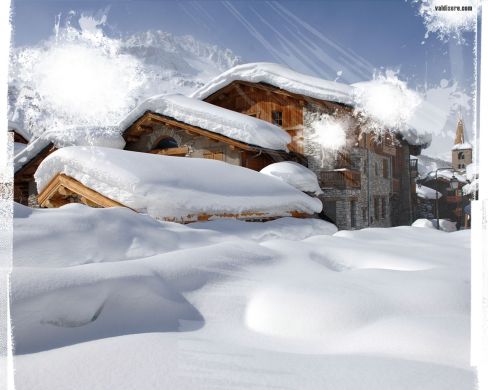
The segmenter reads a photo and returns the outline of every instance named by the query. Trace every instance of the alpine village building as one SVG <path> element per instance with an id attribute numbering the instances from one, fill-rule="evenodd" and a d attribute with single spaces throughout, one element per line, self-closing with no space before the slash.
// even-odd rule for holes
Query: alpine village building
<path id="1" fill-rule="evenodd" d="M 266 75 L 266 65 L 261 71 L 265 73 L 265 80 L 234 77 L 230 82 L 207 86 L 195 92 L 192 97 L 215 106 L 260 119 L 283 129 L 292 137 L 287 151 L 260 147 L 250 142 L 243 142 L 150 110 L 144 112 L 120 130 L 125 143 L 124 149 L 134 151 L 174 156 L 216 159 L 258 171 L 271 163 L 290 160 L 298 162 L 315 172 L 324 193 L 319 196 L 324 206 L 321 217 L 335 223 L 339 229 L 357 229 L 367 227 L 386 227 L 411 224 L 416 214 L 415 181 L 417 174 L 417 160 L 410 160 L 411 155 L 419 155 L 423 145 L 411 145 L 397 133 L 387 132 L 381 137 L 364 131 L 355 116 L 353 103 L 345 99 L 307 93 L 307 89 L 287 88 L 287 82 L 273 82 L 273 77 Z M 347 148 L 327 159 L 318 158 L 320 145 L 313 141 L 313 123 L 322 115 L 348 120 Z M 55 144 L 44 140 L 41 146 L 16 167 L 14 200 L 20 203 L 34 205 L 32 198 L 36 192 L 33 175 L 42 160 L 56 148 Z M 328 83 L 349 87 L 344 85 L 300 74 L 285 68 L 290 74 L 302 76 L 312 83 Z M 279 80 L 286 79 L 287 72 Z"/>

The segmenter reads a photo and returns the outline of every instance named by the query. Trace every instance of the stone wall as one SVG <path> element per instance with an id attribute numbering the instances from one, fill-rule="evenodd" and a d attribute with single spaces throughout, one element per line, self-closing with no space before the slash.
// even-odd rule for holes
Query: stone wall
<path id="1" fill-rule="evenodd" d="M 391 157 L 383 156 L 363 148 L 352 147 L 350 138 L 348 150 L 354 169 L 361 173 L 361 184 L 360 189 L 348 188 L 343 189 L 323 187 L 324 194 L 320 196 L 324 206 L 324 214 L 335 222 L 339 229 L 358 229 L 370 226 L 375 227 L 388 227 L 392 225 L 391 215 L 392 211 L 392 164 Z M 323 111 L 317 106 L 308 105 L 304 110 L 304 150 L 308 160 L 309 168 L 318 174 L 323 170 L 331 170 L 342 167 L 335 166 L 337 153 L 324 151 L 320 144 L 315 141 L 312 123 L 320 118 L 320 115 L 332 113 Z M 383 176 L 383 160 L 387 165 L 387 176 Z"/>
<path id="2" fill-rule="evenodd" d="M 231 148 L 228 144 L 221 142 L 212 140 L 206 137 L 192 134 L 188 134 L 185 130 L 176 129 L 163 125 L 159 125 L 149 134 L 141 136 L 138 141 L 127 145 L 126 149 L 135 151 L 148 152 L 164 137 L 171 137 L 176 141 L 179 147 L 188 146 L 190 150 L 186 157 L 203 158 L 206 152 L 219 153 L 223 153 L 223 161 L 235 165 L 241 165 L 241 154 L 239 150 Z"/>

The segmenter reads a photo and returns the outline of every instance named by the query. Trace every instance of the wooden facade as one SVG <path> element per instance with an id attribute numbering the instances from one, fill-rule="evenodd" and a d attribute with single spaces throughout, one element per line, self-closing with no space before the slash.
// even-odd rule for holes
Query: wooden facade
<path id="1" fill-rule="evenodd" d="M 277 161 L 294 160 L 294 156 L 284 151 L 279 151 L 263 148 L 255 145 L 251 145 L 198 127 L 181 122 L 169 117 L 148 111 L 133 123 L 129 128 L 124 131 L 123 136 L 126 141 L 125 149 L 135 151 L 176 156 L 205 158 L 219 160 L 258 171 L 270 164 Z M 165 145 L 164 140 L 172 140 Z M 161 143 L 167 147 L 160 147 Z"/>
<path id="2" fill-rule="evenodd" d="M 312 103 L 321 107 L 328 112 L 334 112 L 339 111 L 342 113 L 352 112 L 351 108 L 342 104 L 315 99 L 305 96 L 292 93 L 264 83 L 252 83 L 244 81 L 235 81 L 205 99 L 209 103 L 263 120 L 274 124 L 281 127 L 291 135 L 292 141 L 288 148 L 293 152 L 299 155 L 304 155 L 303 147 L 304 107 L 308 104 Z"/>

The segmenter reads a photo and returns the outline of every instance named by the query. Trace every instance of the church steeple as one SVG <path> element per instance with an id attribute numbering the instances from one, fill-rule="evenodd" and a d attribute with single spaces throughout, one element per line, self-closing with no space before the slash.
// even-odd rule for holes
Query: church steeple
<path id="1" fill-rule="evenodd" d="M 472 146 L 466 141 L 464 133 L 464 123 L 462 118 L 459 113 L 454 144 L 451 150 L 452 150 L 452 165 L 454 169 L 461 170 L 465 170 L 466 166 L 472 163 Z"/>
<path id="2" fill-rule="evenodd" d="M 462 118 L 460 117 L 459 117 L 457 126 L 456 131 L 456 135 L 454 143 L 454 145 L 464 144 L 465 143 L 464 130 L 464 123 Z"/>

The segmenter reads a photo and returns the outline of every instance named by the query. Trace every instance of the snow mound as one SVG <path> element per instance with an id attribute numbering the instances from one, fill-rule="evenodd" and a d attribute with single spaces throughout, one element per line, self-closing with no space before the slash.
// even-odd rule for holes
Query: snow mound
<path id="1" fill-rule="evenodd" d="M 150 217 L 138 214 L 128 208 L 117 208 L 95 209 L 79 204 L 69 204 L 57 209 L 33 209 L 14 203 L 14 227 L 15 233 L 13 239 L 15 261 L 17 266 L 30 267 L 48 267 L 71 266 L 100 262 L 122 261 L 148 257 L 161 253 L 202 245 L 213 240 L 212 232 L 196 232 L 180 224 L 165 222 L 159 222 Z M 80 236 L 91 234 L 92 240 L 80 240 Z M 64 237 L 59 242 L 55 242 L 58 236 Z M 28 241 L 29 245 L 21 245 Z M 38 254 L 32 258 L 33 252 Z"/>
<path id="2" fill-rule="evenodd" d="M 180 220 L 192 219 L 201 214 L 214 215 L 257 213 L 265 217 L 288 216 L 293 211 L 311 214 L 321 212 L 322 206 L 320 200 L 311 197 L 286 184 L 246 168 L 231 165 L 220 161 L 163 156 L 98 147 L 67 147 L 56 151 L 43 161 L 34 176 L 40 193 L 54 176 L 60 173 L 64 173 L 103 195 L 137 211 L 147 213 L 156 218 Z"/>
<path id="3" fill-rule="evenodd" d="M 53 143 L 58 148 L 70 146 L 99 146 L 119 149 L 123 149 L 125 145 L 125 142 L 119 131 L 118 127 L 112 126 L 98 127 L 100 126 L 70 126 L 68 127 L 60 128 L 53 130 L 47 130 L 41 137 Z"/>
<path id="4" fill-rule="evenodd" d="M 283 129 L 262 120 L 229 110 L 195 99 L 178 94 L 172 95 L 156 95 L 144 101 L 128 114 L 119 124 L 120 132 L 124 131 L 146 112 L 151 111 L 177 120 L 251 145 L 255 145 L 266 149 L 283 150 L 288 151 L 287 146 L 291 141 L 291 137 Z"/>
<path id="5" fill-rule="evenodd" d="M 290 92 L 322 100 L 333 101 L 350 105 L 353 101 L 352 96 L 352 88 L 348 85 L 326 80 L 297 72 L 283 65 L 272 63 L 259 62 L 261 63 L 250 63 L 236 66 L 226 71 L 212 80 L 204 86 L 196 91 L 190 96 L 194 98 L 203 100 L 217 91 L 235 81 L 245 81 L 255 83 L 265 83 Z"/>
<path id="6" fill-rule="evenodd" d="M 11 277 L 11 314 L 15 347 L 16 383 L 23 388 L 47 389 L 72 387 L 76 389 L 105 388 L 190 389 L 195 388 L 195 371 L 207 378 L 205 389 L 228 382 L 244 388 L 265 382 L 266 386 L 310 390 L 330 388 L 376 390 L 380 388 L 417 390 L 472 389 L 475 376 L 469 365 L 470 277 L 470 231 L 446 232 L 408 227 L 340 231 L 330 236 L 330 225 L 320 221 L 286 218 L 261 224 L 228 220 L 185 225 L 158 222 L 126 209 L 92 209 L 78 204 L 50 210 L 39 210 L 15 205 L 14 251 L 22 257 L 14 256 L 14 270 Z M 98 258 L 88 263 L 82 247 L 90 254 L 105 239 Z M 140 246 L 141 258 L 135 258 L 129 243 Z M 126 356 L 139 356 L 139 365 L 131 365 Z M 358 367 L 351 378 L 351 366 Z"/>
<path id="7" fill-rule="evenodd" d="M 417 220 L 413 222 L 411 226 L 414 227 L 420 227 L 425 228 L 436 229 L 437 231 L 437 220 L 435 219 L 431 220 L 425 219 L 417 219 Z M 453 232 L 457 231 L 456 224 L 456 222 L 454 222 L 444 219 L 440 219 L 439 221 L 440 229 L 441 231 L 448 232 Z"/>
<path id="8" fill-rule="evenodd" d="M 331 235 L 337 232 L 337 227 L 331 223 L 318 219 L 299 219 L 287 217 L 265 222 L 247 222 L 236 220 L 220 220 L 214 221 L 193 223 L 188 225 L 194 229 L 206 230 L 232 236 L 232 237 L 260 242 L 267 241 L 280 238 L 292 241 L 298 241 L 312 236 L 321 235 Z"/>
<path id="9" fill-rule="evenodd" d="M 273 163 L 264 168 L 259 172 L 276 178 L 300 190 L 300 191 L 314 193 L 315 195 L 319 195 L 323 193 L 319 185 L 317 177 L 315 173 L 302 165 L 295 162 L 288 161 Z"/>

